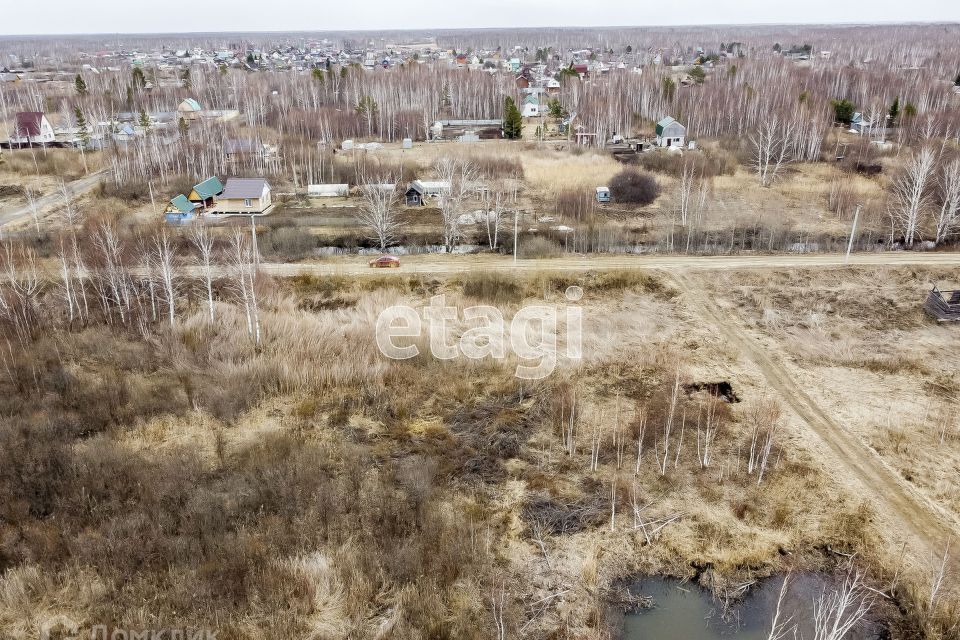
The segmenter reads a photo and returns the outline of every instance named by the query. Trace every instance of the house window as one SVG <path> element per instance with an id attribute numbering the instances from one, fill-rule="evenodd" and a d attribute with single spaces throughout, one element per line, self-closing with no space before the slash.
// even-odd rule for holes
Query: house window
<path id="1" fill-rule="evenodd" d="M 250 208 L 252 205 L 252 200 L 248 198 L 244 200 L 244 206 L 248 208 Z"/>

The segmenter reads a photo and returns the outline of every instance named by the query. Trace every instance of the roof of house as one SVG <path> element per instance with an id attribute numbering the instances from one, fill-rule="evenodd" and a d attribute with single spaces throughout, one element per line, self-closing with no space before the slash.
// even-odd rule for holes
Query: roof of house
<path id="1" fill-rule="evenodd" d="M 258 141 L 251 139 L 227 139 L 224 143 L 224 152 L 228 154 L 246 154 L 262 152 L 264 149 L 264 145 Z"/>
<path id="2" fill-rule="evenodd" d="M 170 203 L 174 207 L 181 213 L 190 213 L 196 208 L 195 204 L 189 201 L 185 195 L 181 194 L 173 198 Z"/>
<path id="3" fill-rule="evenodd" d="M 680 124 L 673 117 L 667 116 L 657 123 L 656 128 L 656 134 L 661 135 L 666 128 L 675 123 Z M 679 125 L 682 127 L 684 125 Z"/>
<path id="4" fill-rule="evenodd" d="M 229 178 L 220 199 L 247 199 L 260 198 L 264 190 L 270 188 L 265 179 L 261 178 Z"/>
<path id="5" fill-rule="evenodd" d="M 220 194 L 224 191 L 224 187 L 220 180 L 215 175 L 192 187 L 194 192 L 204 199 L 208 199 Z"/>
<path id="6" fill-rule="evenodd" d="M 430 181 L 414 180 L 411 184 L 411 188 L 421 193 L 425 191 L 435 191 L 450 190 L 451 186 L 449 181 Z"/>
<path id="7" fill-rule="evenodd" d="M 15 133 L 19 136 L 35 136 L 40 135 L 41 124 L 44 116 L 43 112 L 17 112 L 15 122 Z"/>
<path id="8" fill-rule="evenodd" d="M 178 107 L 178 110 L 183 111 L 200 111 L 201 109 L 200 105 L 195 99 L 191 98 L 187 98 L 182 101 Z"/>

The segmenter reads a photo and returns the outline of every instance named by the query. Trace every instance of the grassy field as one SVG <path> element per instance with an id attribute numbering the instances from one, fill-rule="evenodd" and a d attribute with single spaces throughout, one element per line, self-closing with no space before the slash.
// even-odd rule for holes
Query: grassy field
<path id="1" fill-rule="evenodd" d="M 948 271 L 879 269 L 870 271 L 780 272 L 773 274 L 726 274 L 710 282 L 717 297 L 725 301 L 751 330 L 770 338 L 817 400 L 866 441 L 910 483 L 954 521 L 960 521 L 960 492 L 953 481 L 960 467 L 960 381 L 955 364 L 960 356 L 955 326 L 935 324 L 918 306 L 933 282 L 947 288 L 958 286 L 956 274 Z"/>
<path id="2" fill-rule="evenodd" d="M 229 289 L 221 289 L 215 324 L 194 296 L 174 327 L 157 324 L 146 333 L 99 325 L 45 333 L 13 352 L 2 377 L 0 488 L 7 497 L 0 526 L 0 630 L 9 637 L 27 636 L 49 615 L 64 614 L 86 626 L 218 628 L 220 638 L 319 637 L 495 637 L 490 600 L 501 603 L 507 629 L 526 638 L 607 638 L 620 581 L 638 573 L 661 573 L 695 579 L 723 596 L 743 582 L 789 569 L 833 571 L 854 554 L 874 587 L 892 596 L 875 604 L 897 638 L 931 622 L 913 585 L 925 585 L 926 567 L 904 563 L 874 524 L 874 507 L 848 491 L 817 456 L 779 401 L 697 317 L 683 293 L 666 276 L 617 271 L 574 275 L 470 273 L 454 277 L 259 280 L 264 344 L 254 347 Z M 509 319 L 523 304 L 567 304 L 564 293 L 571 284 L 583 287 L 583 361 L 560 359 L 551 377 L 527 382 L 514 377 L 515 356 L 499 361 L 386 360 L 373 343 L 378 311 L 398 302 L 419 308 L 440 292 L 457 308 L 494 303 Z M 750 300 L 779 300 L 786 275 L 731 274 L 715 286 L 737 300 L 748 324 L 765 316 Z M 928 327 L 919 316 L 884 313 L 882 286 L 872 288 L 880 331 L 914 331 L 914 340 L 933 348 L 950 335 Z M 865 323 L 850 311 L 856 287 L 827 279 L 819 296 L 841 287 L 839 322 Z M 773 437 L 762 479 L 748 454 L 756 433 Z M 859 356 L 842 361 L 861 380 L 879 374 Z M 726 402 L 701 389 L 729 382 L 738 402 Z M 918 273 L 882 272 L 887 280 L 920 283 Z M 876 272 L 853 273 L 853 282 L 872 282 Z M 869 406 L 851 393 L 850 407 Z M 957 449 L 952 435 L 940 450 Z M 416 342 L 426 354 L 427 337 Z"/>

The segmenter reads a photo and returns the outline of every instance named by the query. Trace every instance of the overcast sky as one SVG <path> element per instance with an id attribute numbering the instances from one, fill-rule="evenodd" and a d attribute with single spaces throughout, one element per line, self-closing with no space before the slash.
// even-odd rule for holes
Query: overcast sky
<path id="1" fill-rule="evenodd" d="M 705 24 L 899 22 L 960 22 L 960 0 L 882 0 L 875 2 L 824 0 L 689 0 L 675 3 L 626 0 L 427 0 L 410 2 L 401 0 L 165 0 L 159 2 L 124 0 L 39 0 L 35 2 L 4 0 L 0 12 L 0 34 L 12 35 L 67 33 L 146 33 L 169 32 L 357 30 L 501 27 Z"/>

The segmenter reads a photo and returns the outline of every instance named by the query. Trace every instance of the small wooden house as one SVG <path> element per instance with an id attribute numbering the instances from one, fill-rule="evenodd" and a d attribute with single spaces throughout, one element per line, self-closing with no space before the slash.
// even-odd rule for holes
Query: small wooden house
<path id="1" fill-rule="evenodd" d="M 437 199 L 445 194 L 449 194 L 451 190 L 451 186 L 449 182 L 445 181 L 427 181 L 415 180 L 410 184 L 408 189 L 405 194 L 405 201 L 407 206 L 422 206 L 432 199 Z"/>
<path id="2" fill-rule="evenodd" d="M 178 117 L 188 121 L 200 119 L 202 109 L 199 103 L 194 98 L 187 98 L 180 103 L 177 108 Z"/>
<path id="3" fill-rule="evenodd" d="M 48 144 L 55 141 L 55 135 L 52 127 L 43 112 L 18 112 L 15 117 L 14 127 L 10 135 L 10 145 Z"/>
<path id="4" fill-rule="evenodd" d="M 214 205 L 216 197 L 220 195 L 224 190 L 223 183 L 215 176 L 213 176 L 194 186 L 188 197 L 189 201 L 196 204 L 200 208 L 208 208 Z"/>
<path id="5" fill-rule="evenodd" d="M 230 178 L 217 200 L 216 213 L 259 215 L 265 213 L 272 204 L 271 189 L 266 180 L 262 178 Z"/>
<path id="6" fill-rule="evenodd" d="M 184 195 L 180 194 L 173 198 L 169 203 L 165 211 L 165 218 L 168 223 L 175 224 L 183 224 L 187 222 L 192 221 L 195 217 L 197 206 L 193 203 Z"/>
<path id="7" fill-rule="evenodd" d="M 657 123 L 656 128 L 656 144 L 661 147 L 677 147 L 681 148 L 685 146 L 686 134 L 686 128 L 673 118 L 668 116 Z"/>

